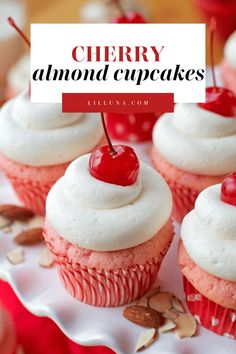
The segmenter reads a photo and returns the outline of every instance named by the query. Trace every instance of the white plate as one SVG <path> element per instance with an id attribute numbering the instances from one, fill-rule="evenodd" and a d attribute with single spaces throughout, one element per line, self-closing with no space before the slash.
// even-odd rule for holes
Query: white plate
<path id="1" fill-rule="evenodd" d="M 118 354 L 132 354 L 139 335 L 144 329 L 129 322 L 121 316 L 123 308 L 96 308 L 81 303 L 73 299 L 64 289 L 60 283 L 56 269 L 43 269 L 37 263 L 37 257 L 40 251 L 40 246 L 25 247 L 26 261 L 22 264 L 13 267 L 5 258 L 5 254 L 16 247 L 13 243 L 9 234 L 3 234 L 0 230 L 0 277 L 10 284 L 21 301 L 28 310 L 39 316 L 46 316 L 52 319 L 71 340 L 83 345 L 104 345 L 113 349 Z M 236 341 L 216 335 L 207 330 L 200 328 L 196 337 L 187 339 L 179 340 L 171 333 L 160 335 L 159 340 L 144 352 L 147 354 L 196 354 L 210 353 L 219 354 L 236 354 Z M 163 263 L 159 276 L 159 284 L 165 289 L 174 292 L 180 299 L 184 299 L 181 276 L 177 266 L 176 251 L 178 237 L 177 235 Z M 0 173 L 0 203 L 13 203 L 18 201 L 5 178 Z M 148 161 L 149 145 L 144 145 L 138 149 L 142 158 Z"/>

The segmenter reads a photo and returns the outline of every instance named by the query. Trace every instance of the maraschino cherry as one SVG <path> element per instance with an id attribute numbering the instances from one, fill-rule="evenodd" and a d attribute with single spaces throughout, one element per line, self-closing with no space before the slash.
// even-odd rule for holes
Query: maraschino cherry
<path id="1" fill-rule="evenodd" d="M 30 49 L 31 45 L 30 41 L 23 32 L 16 24 L 14 20 L 10 17 L 8 17 L 8 23 L 18 32 L 21 37 L 25 42 L 28 46 Z M 31 87 L 29 82 L 29 89 L 28 91 L 29 97 L 31 92 Z"/>
<path id="2" fill-rule="evenodd" d="M 222 184 L 221 189 L 221 200 L 225 202 L 234 206 L 236 206 L 236 172 L 235 172 L 226 176 Z"/>
<path id="3" fill-rule="evenodd" d="M 139 171 L 139 161 L 137 156 L 132 148 L 128 146 L 124 145 L 117 145 L 113 146 L 109 137 L 107 130 L 103 113 L 101 115 L 103 127 L 108 144 L 100 147 L 95 150 L 90 156 L 89 165 L 89 171 L 92 176 L 97 179 L 105 182 L 118 185 L 127 186 L 134 184 L 137 178 Z"/>
<path id="4" fill-rule="evenodd" d="M 112 22 L 118 24 L 137 24 L 146 23 L 146 22 L 142 15 L 136 12 L 125 12 L 122 5 L 120 0 L 113 0 L 114 3 L 118 10 L 120 14 L 119 16 L 115 18 Z"/>
<path id="5" fill-rule="evenodd" d="M 236 98 L 233 92 L 227 89 L 222 87 L 218 87 L 216 83 L 214 63 L 214 36 L 216 28 L 216 19 L 212 17 L 210 27 L 210 52 L 211 64 L 213 83 L 214 86 L 206 88 L 206 103 L 199 103 L 198 106 L 207 110 L 218 114 L 223 116 L 232 118 L 235 117 L 236 111 Z"/>

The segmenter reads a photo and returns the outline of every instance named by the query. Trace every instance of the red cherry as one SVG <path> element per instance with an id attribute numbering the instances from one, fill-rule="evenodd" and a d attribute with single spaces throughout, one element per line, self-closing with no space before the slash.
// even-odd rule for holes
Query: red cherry
<path id="1" fill-rule="evenodd" d="M 225 88 L 221 87 L 208 87 L 206 90 L 206 102 L 204 103 L 198 103 L 198 106 L 205 109 L 210 111 L 221 115 L 227 117 L 235 117 L 236 111 L 236 98 L 233 92 Z"/>
<path id="2" fill-rule="evenodd" d="M 89 171 L 91 175 L 97 179 L 101 180 L 105 182 L 114 184 L 118 185 L 127 186 L 134 184 L 137 178 L 139 171 L 139 161 L 134 151 L 131 147 L 123 145 L 118 145 L 114 146 L 115 153 L 110 151 L 110 148 L 107 144 L 98 148 L 90 155 L 89 166 Z"/>
<path id="3" fill-rule="evenodd" d="M 221 187 L 221 200 L 225 202 L 234 206 L 236 206 L 236 172 L 234 172 L 225 177 Z"/>
<path id="4" fill-rule="evenodd" d="M 136 24 L 134 23 L 139 24 L 146 23 L 146 21 L 143 17 L 143 16 L 138 13 L 134 12 L 127 12 L 124 17 L 123 15 L 120 16 L 115 18 L 112 22 L 118 24 Z"/>

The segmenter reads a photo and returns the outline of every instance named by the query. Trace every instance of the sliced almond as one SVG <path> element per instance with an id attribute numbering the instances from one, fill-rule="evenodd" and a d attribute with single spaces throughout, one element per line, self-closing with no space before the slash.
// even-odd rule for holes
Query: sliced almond
<path id="1" fill-rule="evenodd" d="M 1 215 L 0 216 L 0 229 L 4 229 L 10 225 L 11 224 L 11 220 L 10 220 L 6 218 Z"/>
<path id="2" fill-rule="evenodd" d="M 169 331 L 175 328 L 176 326 L 176 324 L 172 321 L 168 319 L 167 319 L 163 325 L 158 329 L 160 333 L 168 332 Z"/>
<path id="3" fill-rule="evenodd" d="M 173 320 L 177 318 L 179 315 L 179 313 L 173 309 L 170 309 L 163 313 L 163 317 L 167 319 Z"/>
<path id="4" fill-rule="evenodd" d="M 168 292 L 160 292 L 150 298 L 149 301 L 149 307 L 156 310 L 157 311 L 163 313 L 171 309 L 172 305 L 172 300 L 173 294 L 172 294 Z"/>
<path id="5" fill-rule="evenodd" d="M 24 262 L 24 253 L 22 249 L 20 248 L 16 248 L 18 249 L 15 249 L 11 251 L 6 254 L 6 257 L 11 264 L 16 265 Z"/>
<path id="6" fill-rule="evenodd" d="M 40 266 L 46 268 L 50 268 L 53 264 L 54 262 L 52 253 L 46 248 L 44 248 L 42 252 L 41 250 L 40 256 L 39 254 L 38 262 Z"/>
<path id="7" fill-rule="evenodd" d="M 27 230 L 21 232 L 14 237 L 14 242 L 15 242 L 20 245 L 32 245 L 40 242 L 43 241 L 43 229 L 40 227 L 36 228 L 34 228 Z"/>
<path id="8" fill-rule="evenodd" d="M 34 216 L 33 212 L 23 207 L 15 205 L 7 204 L 3 205 L 0 205 L 0 215 L 5 218 L 11 220 L 25 221 Z"/>
<path id="9" fill-rule="evenodd" d="M 174 321 L 176 325 L 175 331 L 174 331 L 177 337 L 177 338 L 182 339 L 182 338 L 191 337 L 195 334 L 197 326 L 196 320 L 195 319 L 192 315 L 188 314 L 182 314 L 175 320 Z"/>
<path id="10" fill-rule="evenodd" d="M 174 296 L 173 295 L 172 302 L 172 306 L 177 312 L 181 313 L 185 313 L 185 310 L 180 300 Z"/>
<path id="11" fill-rule="evenodd" d="M 147 330 L 142 333 L 141 334 L 136 345 L 135 350 L 137 352 L 139 352 L 149 347 L 157 338 L 158 334 L 156 330 L 157 329 L 152 328 L 152 329 Z"/>
<path id="12" fill-rule="evenodd" d="M 27 226 L 28 224 L 29 229 L 30 228 L 42 227 L 43 226 L 44 218 L 40 216 L 35 216 L 33 217 L 29 220 Z"/>
<path id="13" fill-rule="evenodd" d="M 21 232 L 27 229 L 27 224 L 25 222 L 15 221 L 11 224 L 11 229 L 13 236 L 15 236 Z"/>
<path id="14" fill-rule="evenodd" d="M 149 307 L 148 304 L 149 301 L 148 297 L 144 296 L 142 297 L 141 298 L 137 300 L 136 305 L 138 306 Z"/>
<path id="15" fill-rule="evenodd" d="M 123 316 L 130 321 L 138 325 L 150 328 L 157 328 L 163 324 L 164 320 L 161 314 L 154 310 L 146 307 L 140 306 L 129 306 L 125 308 L 123 312 Z"/>

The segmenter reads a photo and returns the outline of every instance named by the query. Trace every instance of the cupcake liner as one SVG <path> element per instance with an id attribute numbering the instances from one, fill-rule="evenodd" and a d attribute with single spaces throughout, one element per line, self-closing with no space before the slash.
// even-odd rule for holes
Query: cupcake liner
<path id="1" fill-rule="evenodd" d="M 150 289 L 155 280 L 163 258 L 170 246 L 171 241 L 165 249 L 163 249 L 159 257 L 154 257 L 141 264 L 132 265 L 124 269 L 120 268 L 107 270 L 103 269 L 90 268 L 80 264 L 77 262 L 71 262 L 66 255 L 57 252 L 52 244 L 45 231 L 44 235 L 47 246 L 54 256 L 55 264 L 57 265 L 60 277 L 63 284 L 67 291 L 75 298 L 87 304 L 102 307 L 113 307 L 127 304 L 139 298 Z"/>
<path id="2" fill-rule="evenodd" d="M 195 289 L 193 285 L 184 277 L 184 288 L 186 296 L 186 300 L 187 304 L 189 310 L 199 323 L 204 327 L 220 335 L 227 337 L 231 339 L 236 339 L 236 310 L 232 309 L 226 308 L 210 300 L 204 296 Z"/>
<path id="3" fill-rule="evenodd" d="M 49 191 L 53 184 L 43 185 L 38 182 L 34 182 L 29 180 L 17 178 L 18 177 L 7 174 L 7 176 L 13 187 L 19 199 L 24 205 L 27 209 L 32 210 L 35 214 L 44 215 L 45 211 L 46 198 Z"/>
<path id="4" fill-rule="evenodd" d="M 60 276 L 63 284 L 67 291 L 75 298 L 90 305 L 102 307 L 109 307 L 120 306 L 129 303 L 142 296 L 151 286 L 155 280 L 160 264 L 157 259 L 153 259 L 142 265 L 136 265 L 124 270 L 122 269 L 106 271 L 104 270 L 99 270 L 82 267 L 78 264 L 76 266 L 63 261 L 54 254 L 56 263 L 58 267 Z"/>
<path id="5" fill-rule="evenodd" d="M 152 130 L 155 123 L 159 115 L 152 113 L 125 114 L 109 113 L 105 114 L 107 124 L 107 128 L 112 138 L 115 139 L 127 141 L 132 142 L 138 142 L 147 141 L 151 140 L 152 136 Z"/>

